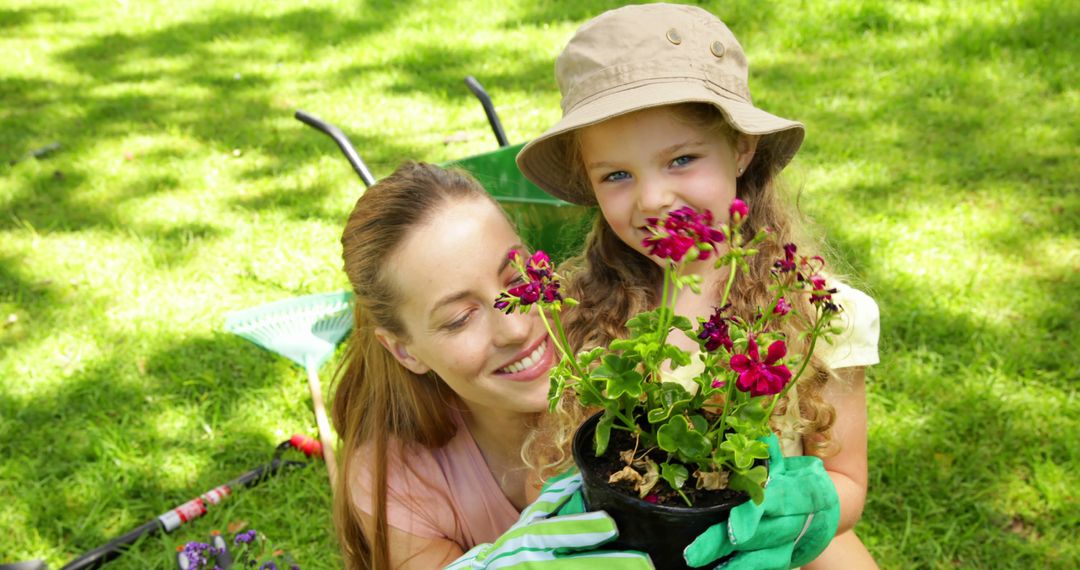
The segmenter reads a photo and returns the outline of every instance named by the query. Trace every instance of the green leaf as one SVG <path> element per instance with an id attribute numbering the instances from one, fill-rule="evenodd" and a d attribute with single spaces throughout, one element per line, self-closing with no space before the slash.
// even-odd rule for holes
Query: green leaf
<path id="1" fill-rule="evenodd" d="M 734 471 L 729 479 L 728 486 L 730 489 L 743 491 L 747 492 L 754 503 L 760 505 L 764 499 L 764 484 L 767 479 L 768 474 L 767 469 L 763 466 L 757 466 L 747 471 Z"/>
<path id="2" fill-rule="evenodd" d="M 597 347 L 591 350 L 578 352 L 577 361 L 581 369 L 585 369 L 607 352 L 607 348 L 600 346 L 602 347 Z"/>
<path id="3" fill-rule="evenodd" d="M 635 370 L 635 360 L 612 354 L 603 355 L 602 364 L 592 372 L 594 377 L 606 379 L 604 391 L 607 399 L 616 400 L 625 394 L 639 399 L 643 393 L 643 376 Z"/>
<path id="4" fill-rule="evenodd" d="M 605 411 L 598 423 L 595 432 L 595 453 L 597 457 L 603 455 L 609 443 L 610 438 L 610 434 L 615 417 L 610 411 Z"/>
<path id="5" fill-rule="evenodd" d="M 671 360 L 673 369 L 679 366 L 684 366 L 690 364 L 691 360 L 691 356 L 690 353 L 676 346 L 668 344 L 663 347 L 663 353 L 664 357 Z"/>
<path id="6" fill-rule="evenodd" d="M 681 489 L 689 476 L 688 470 L 685 466 L 678 464 L 673 464 L 665 462 L 660 464 L 661 472 L 660 477 L 666 481 L 672 489 L 677 490 Z"/>
<path id="7" fill-rule="evenodd" d="M 645 333 L 654 332 L 658 329 L 660 321 L 660 313 L 666 309 L 661 307 L 650 311 L 643 312 L 636 315 L 627 321 L 626 326 L 631 337 L 637 337 Z"/>
<path id="8" fill-rule="evenodd" d="M 676 315 L 673 320 L 672 326 L 680 330 L 685 331 L 689 331 L 693 329 L 692 323 L 687 317 Z"/>
<path id="9" fill-rule="evenodd" d="M 728 452 L 732 455 L 736 471 L 744 471 L 750 468 L 756 459 L 766 459 L 769 457 L 767 444 L 756 439 L 752 439 L 740 433 L 728 433 L 725 440 L 720 446 L 721 449 Z"/>
<path id="10" fill-rule="evenodd" d="M 668 452 L 679 453 L 689 460 L 699 460 L 708 457 L 712 449 L 710 442 L 702 433 L 691 430 L 688 420 L 682 414 L 672 418 L 657 430 L 657 442 L 660 448 Z"/>
<path id="11" fill-rule="evenodd" d="M 649 410 L 647 417 L 650 423 L 659 423 L 666 420 L 673 415 L 681 414 L 689 405 L 692 397 L 685 389 L 682 385 L 674 382 L 663 382 L 660 386 L 659 392 L 656 395 L 655 407 Z"/>

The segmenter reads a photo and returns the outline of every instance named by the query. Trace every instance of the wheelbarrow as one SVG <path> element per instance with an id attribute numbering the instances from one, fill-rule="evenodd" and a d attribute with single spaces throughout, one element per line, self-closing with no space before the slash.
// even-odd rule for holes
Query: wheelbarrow
<path id="1" fill-rule="evenodd" d="M 525 143 L 510 144 L 489 95 L 474 77 L 467 76 L 465 83 L 482 105 L 498 145 L 498 150 L 446 162 L 442 166 L 462 168 L 472 174 L 497 201 L 512 219 L 525 244 L 535 249 L 542 249 L 557 260 L 563 260 L 580 251 L 592 218 L 590 209 L 568 203 L 548 195 L 523 176 L 516 166 L 515 157 Z M 296 110 L 295 118 L 332 138 L 367 188 L 375 183 L 375 178 L 347 136 L 338 128 L 302 110 Z"/>

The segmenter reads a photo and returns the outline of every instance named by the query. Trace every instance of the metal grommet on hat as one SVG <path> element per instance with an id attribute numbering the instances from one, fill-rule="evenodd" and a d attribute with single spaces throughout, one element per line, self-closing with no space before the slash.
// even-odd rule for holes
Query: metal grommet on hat
<path id="1" fill-rule="evenodd" d="M 682 38 L 678 31 L 674 28 L 670 28 L 666 33 L 666 37 L 672 44 L 677 45 L 682 44 Z"/>
<path id="2" fill-rule="evenodd" d="M 725 53 L 725 49 L 724 45 L 721 41 L 717 40 L 710 43 L 710 51 L 717 57 L 723 57 Z"/>

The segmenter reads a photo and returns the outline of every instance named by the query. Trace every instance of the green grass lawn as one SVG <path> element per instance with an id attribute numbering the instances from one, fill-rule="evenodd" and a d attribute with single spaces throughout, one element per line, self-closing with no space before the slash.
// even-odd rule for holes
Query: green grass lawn
<path id="1" fill-rule="evenodd" d="M 361 185 L 330 140 L 291 118 L 298 108 L 341 126 L 379 177 L 404 158 L 445 161 L 494 148 L 484 115 L 461 81 L 472 73 L 491 91 L 512 143 L 533 137 L 559 116 L 552 62 L 573 29 L 614 2 L 473 1 L 448 11 L 442 2 L 210 2 L 8 0 L 0 6 L 0 492 L 0 563 L 42 557 L 53 567 L 270 458 L 274 446 L 294 432 L 315 434 L 303 370 L 221 330 L 225 313 L 276 299 L 345 288 L 337 239 Z M 807 212 L 882 308 L 882 364 L 869 372 L 871 490 L 859 532 L 884 568 L 1080 568 L 1080 437 L 1076 316 L 1080 314 L 1079 5 L 1065 2 L 833 1 L 703 3 L 728 22 L 747 49 L 756 103 L 807 124 L 807 142 L 786 176 Z M 238 494 L 175 534 L 142 541 L 113 568 L 171 568 L 174 547 L 243 521 L 294 553 L 304 568 L 340 567 L 324 466 L 315 465 Z M 55 141 L 62 147 L 44 158 L 24 156 Z"/>

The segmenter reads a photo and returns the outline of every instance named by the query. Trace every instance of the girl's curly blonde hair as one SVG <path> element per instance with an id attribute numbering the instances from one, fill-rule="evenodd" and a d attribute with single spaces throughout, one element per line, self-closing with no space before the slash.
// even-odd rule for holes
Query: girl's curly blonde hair
<path id="1" fill-rule="evenodd" d="M 606 345 L 612 340 L 626 336 L 625 322 L 635 314 L 655 307 L 659 302 L 657 285 L 662 277 L 662 269 L 654 262 L 631 248 L 618 237 L 598 211 L 583 252 L 562 265 L 559 270 L 567 279 L 567 294 L 580 302 L 577 306 L 566 310 L 564 318 L 568 338 L 575 351 Z M 737 182 L 737 196 L 749 205 L 751 214 L 741 228 L 747 240 L 764 228 L 769 227 L 775 239 L 765 241 L 758 254 L 748 259 L 749 272 L 737 275 L 730 297 L 733 315 L 751 320 L 758 309 L 773 300 L 768 289 L 773 262 L 784 255 L 781 243 L 795 243 L 800 251 L 821 251 L 820 245 L 807 238 L 802 228 L 807 224 L 777 189 L 776 151 L 767 145 L 759 145 L 753 159 Z M 797 398 L 784 397 L 774 412 L 774 421 L 787 413 L 790 400 L 797 400 L 798 410 L 797 430 L 810 445 L 809 453 L 824 457 L 837 452 L 831 435 L 836 411 L 822 396 L 823 388 L 836 374 L 815 355 L 796 388 Z M 526 442 L 522 455 L 544 478 L 564 470 L 571 465 L 570 446 L 574 431 L 585 419 L 598 410 L 582 408 L 575 397 L 564 395 L 555 411 Z M 709 104 L 689 103 L 669 107 L 677 119 L 718 131 L 734 144 L 739 134 L 731 128 L 717 108 Z M 800 340 L 792 319 L 785 326 L 790 351 L 805 352 L 805 343 Z M 570 155 L 575 158 L 569 168 L 576 176 L 585 176 L 576 135 Z M 803 314 L 813 314 L 808 298 L 788 299 Z"/>

